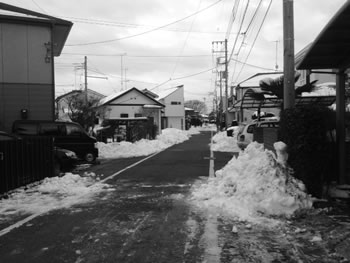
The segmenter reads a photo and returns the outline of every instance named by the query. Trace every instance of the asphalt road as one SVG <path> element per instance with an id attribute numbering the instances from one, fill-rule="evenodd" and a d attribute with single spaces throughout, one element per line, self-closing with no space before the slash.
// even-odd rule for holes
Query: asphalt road
<path id="1" fill-rule="evenodd" d="M 207 178 L 209 173 L 210 151 L 209 152 L 210 132 L 205 132 L 192 137 L 189 141 L 176 145 L 121 173 L 106 182 L 115 186 L 116 191 L 98 196 L 93 202 L 64 209 L 54 211 L 36 218 L 24 225 L 13 230 L 0 238 L 0 262 L 184 262 L 196 262 L 202 258 L 203 249 L 197 244 L 193 245 L 191 236 L 191 224 L 201 225 L 202 218 L 195 214 L 184 200 L 194 182 Z M 92 166 L 89 170 L 106 177 L 131 165 L 143 158 L 131 158 L 116 160 L 102 160 L 100 165 Z M 220 168 L 231 158 L 233 154 L 221 154 L 221 160 L 215 168 Z"/>
<path id="2" fill-rule="evenodd" d="M 113 160 L 101 160 L 101 164 L 87 169 L 105 177 L 116 174 L 106 182 L 114 186 L 115 191 L 100 194 L 93 201 L 65 209 L 55 210 L 36 218 L 0 237 L 0 262 L 9 263 L 33 262 L 37 263 L 60 262 L 86 263 L 109 262 L 149 262 L 156 263 L 167 262 L 171 263 L 188 262 L 226 263 L 231 262 L 346 262 L 341 255 L 346 254 L 350 244 L 345 242 L 349 240 L 350 224 L 345 221 L 339 221 L 334 217 L 317 214 L 288 221 L 284 226 L 273 229 L 234 221 L 217 212 L 210 212 L 195 206 L 188 201 L 192 185 L 207 181 L 211 166 L 216 170 L 222 168 L 232 157 L 232 153 L 215 153 L 212 157 L 209 150 L 210 132 L 202 132 L 201 134 L 192 136 L 190 140 L 172 147 L 135 165 L 144 158 L 136 158 Z M 322 236 L 322 240 L 312 241 L 315 236 Z M 214 160 L 214 166 L 210 165 L 210 160 Z M 237 233 L 232 231 L 233 227 L 237 228 Z"/>

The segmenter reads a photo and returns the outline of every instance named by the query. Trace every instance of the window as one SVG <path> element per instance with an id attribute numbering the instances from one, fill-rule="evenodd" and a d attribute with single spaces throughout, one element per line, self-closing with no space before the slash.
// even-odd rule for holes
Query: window
<path id="1" fill-rule="evenodd" d="M 177 101 L 171 101 L 171 105 L 181 105 L 181 102 Z"/>
<path id="2" fill-rule="evenodd" d="M 140 113 L 135 113 L 134 116 L 135 118 L 142 117 L 142 114 Z"/>
<path id="3" fill-rule="evenodd" d="M 21 135 L 37 135 L 37 124 L 35 123 L 19 123 L 16 128 L 16 133 L 20 134 Z"/>
<path id="4" fill-rule="evenodd" d="M 79 126 L 72 124 L 67 124 L 66 126 L 67 136 L 71 136 L 80 137 L 82 133 L 81 128 Z"/>
<path id="5" fill-rule="evenodd" d="M 58 135 L 62 135 L 62 131 L 63 129 L 62 125 L 57 124 L 53 123 L 42 123 L 41 125 L 40 134 L 45 136 L 49 136 L 53 135 L 57 136 Z"/>
<path id="6" fill-rule="evenodd" d="M 128 114 L 126 113 L 121 113 L 120 116 L 122 118 L 128 118 Z"/>
<path id="7" fill-rule="evenodd" d="M 251 124 L 253 125 L 249 125 L 247 129 L 247 133 L 253 133 L 254 129 L 256 125 L 257 124 Z"/>

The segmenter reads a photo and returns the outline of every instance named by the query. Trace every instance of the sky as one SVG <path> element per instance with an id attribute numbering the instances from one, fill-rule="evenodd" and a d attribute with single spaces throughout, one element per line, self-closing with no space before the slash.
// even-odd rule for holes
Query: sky
<path id="1" fill-rule="evenodd" d="M 202 177 L 208 180 L 199 180 L 191 185 L 189 203 L 198 207 L 215 211 L 218 207 L 231 218 L 259 224 L 271 224 L 279 223 L 264 217 L 270 215 L 289 216 L 300 209 L 309 209 L 312 205 L 312 198 L 306 193 L 304 184 L 285 173 L 288 169 L 283 169 L 286 159 L 278 158 L 271 152 L 264 151 L 263 145 L 253 142 L 244 151 L 240 151 L 238 157 L 233 156 L 231 160 L 220 170 L 216 171 L 215 177 L 204 173 Z M 16 189 L 9 194 L 8 198 L 0 199 L 0 223 L 13 220 L 20 215 L 27 215 L 28 220 L 22 218 L 21 222 L 25 223 L 32 218 L 56 209 L 69 208 L 76 204 L 92 202 L 99 193 L 106 193 L 99 198 L 108 198 L 108 193 L 117 190 L 109 183 L 108 179 L 114 176 L 91 173 L 87 170 L 81 175 L 73 172 L 66 173 L 60 177 L 46 178 L 39 183 Z M 154 153 L 158 153 L 174 145 L 188 140 L 204 131 L 216 130 L 215 126 L 194 127 L 186 131 L 170 128 L 163 130 L 161 135 L 154 140 L 143 140 L 133 143 L 116 142 L 112 143 L 98 143 L 100 158 L 107 159 L 149 156 Z M 236 147 L 227 147 L 228 139 L 232 145 L 236 145 L 236 137 L 227 137 L 225 132 L 217 132 L 207 146 L 213 151 L 236 152 L 240 150 Z M 0 231 L 0 236 L 13 229 L 10 227 Z M 276 147 L 277 151 L 283 148 L 283 142 L 281 147 Z M 185 198 L 176 194 L 175 198 Z"/>
<path id="2" fill-rule="evenodd" d="M 205 102 L 209 110 L 213 107 L 214 94 L 219 94 L 218 76 L 217 71 L 223 71 L 222 66 L 217 67 L 216 62 L 223 62 L 224 51 L 223 40 L 228 39 L 227 54 L 229 59 L 228 72 L 228 86 L 234 85 L 257 73 L 277 70 L 283 70 L 283 0 L 194 0 L 190 1 L 138 0 L 134 1 L 122 0 L 107 1 L 79 0 L 72 1 L 62 0 L 5 0 L 3 2 L 57 17 L 73 22 L 73 26 L 61 55 L 55 58 L 55 71 L 56 97 L 74 89 L 84 88 L 84 72 L 82 68 L 85 56 L 87 57 L 88 73 L 88 88 L 106 95 L 133 87 L 152 90 L 156 93 L 178 85 L 185 85 L 185 100 L 197 99 Z M 294 24 L 295 54 L 314 40 L 327 23 L 347 0 L 294 0 Z"/>

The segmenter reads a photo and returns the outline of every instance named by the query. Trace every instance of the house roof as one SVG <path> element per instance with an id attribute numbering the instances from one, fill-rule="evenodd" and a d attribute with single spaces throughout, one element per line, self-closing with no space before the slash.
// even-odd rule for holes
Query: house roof
<path id="1" fill-rule="evenodd" d="M 84 91 L 82 90 L 73 90 L 69 92 L 57 97 L 55 100 L 57 102 L 61 100 L 62 99 L 74 94 L 82 93 Z M 103 98 L 106 97 L 106 96 L 93 90 L 89 89 L 88 90 L 87 89 L 88 93 L 88 94 L 92 94 L 96 96 L 97 97 Z"/>
<path id="2" fill-rule="evenodd" d="M 107 104 L 115 100 L 116 99 L 121 97 L 130 92 L 134 90 L 144 96 L 155 102 L 156 105 L 159 105 L 163 107 L 165 106 L 158 101 L 144 93 L 138 89 L 134 87 L 127 90 L 121 91 L 117 93 L 114 93 L 106 97 L 101 99 L 99 103 L 99 106 L 102 106 Z"/>
<path id="3" fill-rule="evenodd" d="M 158 98 L 156 99 L 161 100 L 167 97 L 176 91 L 180 88 L 183 88 L 183 85 L 181 85 L 179 86 L 170 88 L 163 91 L 159 93 L 158 94 Z"/>
<path id="4" fill-rule="evenodd" d="M 15 23 L 23 23 L 27 24 L 29 23 L 40 24 L 44 24 L 49 25 L 52 29 L 52 36 L 54 44 L 53 47 L 53 52 L 54 56 L 59 56 L 62 50 L 67 39 L 73 23 L 69 21 L 43 14 L 37 12 L 22 8 L 0 2 L 0 21 L 4 22 Z"/>
<path id="5" fill-rule="evenodd" d="M 302 59 L 301 57 L 296 65 L 298 69 L 347 69 L 350 65 L 350 1 L 346 1 L 344 4 L 329 22 L 317 37 L 313 43 L 305 50 Z"/>

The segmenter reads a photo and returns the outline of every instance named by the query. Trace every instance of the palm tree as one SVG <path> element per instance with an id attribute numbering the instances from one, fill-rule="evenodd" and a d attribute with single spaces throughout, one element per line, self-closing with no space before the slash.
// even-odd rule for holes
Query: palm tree
<path id="1" fill-rule="evenodd" d="M 255 90 L 251 92 L 250 96 L 254 99 L 260 101 L 258 108 L 258 119 L 260 119 L 261 106 L 268 98 L 265 96 L 267 95 L 276 97 L 282 101 L 280 107 L 283 108 L 284 88 L 284 75 L 274 79 L 271 78 L 267 78 L 260 80 L 259 85 L 262 91 L 257 91 Z M 296 87 L 295 92 L 295 97 L 301 97 L 303 92 L 312 92 L 317 88 L 316 83 L 319 80 L 316 80 L 301 86 Z M 296 83 L 300 77 L 300 73 L 296 72 L 294 80 Z"/>

